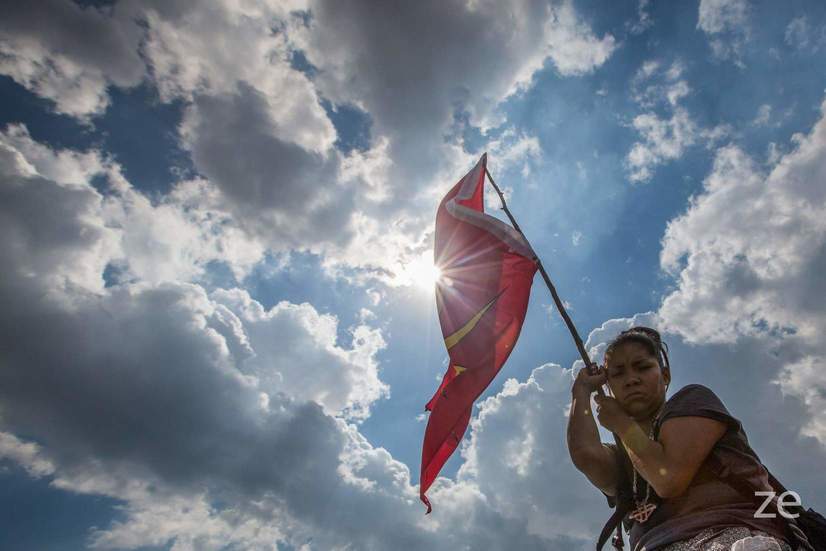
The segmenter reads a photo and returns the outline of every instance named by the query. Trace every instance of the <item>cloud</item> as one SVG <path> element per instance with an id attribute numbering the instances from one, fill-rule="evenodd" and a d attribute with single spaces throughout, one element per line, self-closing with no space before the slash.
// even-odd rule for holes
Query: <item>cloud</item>
<path id="1" fill-rule="evenodd" d="M 632 124 L 634 128 L 641 136 L 643 141 L 634 143 L 627 156 L 627 162 L 630 172 L 629 176 L 632 182 L 646 181 L 651 179 L 654 167 L 667 161 L 680 158 L 686 149 L 695 143 L 698 131 L 696 126 L 684 108 L 677 108 L 669 119 L 663 119 L 652 113 L 647 113 L 634 117 Z"/>
<path id="2" fill-rule="evenodd" d="M 571 371 L 549 364 L 536 368 L 524 383 L 511 378 L 504 382 L 502 391 L 478 404 L 478 414 L 471 424 L 470 438 L 461 453 L 465 460 L 456 476 L 459 484 L 473 484 L 483 491 L 493 509 L 508 517 L 524 521 L 527 534 L 547 539 L 555 549 L 590 549 L 597 534 L 610 513 L 604 498 L 573 466 L 567 451 L 566 436 L 567 413 L 570 406 Z M 439 504 L 439 496 L 435 491 L 432 500 Z"/>
<path id="3" fill-rule="evenodd" d="M 648 60 L 641 65 L 631 80 L 632 98 L 638 104 L 650 108 L 660 104 L 664 104 L 671 107 L 675 107 L 681 99 L 689 94 L 691 90 L 686 80 L 682 78 L 685 68 L 681 61 L 675 61 L 667 68 L 658 60 Z"/>
<path id="4" fill-rule="evenodd" d="M 150 83 L 156 85 L 163 101 L 183 99 L 187 105 L 181 131 L 183 146 L 191 152 L 196 169 L 208 179 L 180 183 L 174 196 L 162 198 L 164 205 L 156 210 L 134 193 L 120 204 L 131 206 L 132 221 L 151 211 L 160 224 L 145 226 L 146 242 L 160 244 L 166 234 L 193 241 L 206 235 L 179 219 L 197 217 L 206 223 L 206 214 L 215 215 L 223 223 L 211 225 L 223 237 L 218 245 L 230 245 L 226 234 L 233 233 L 232 246 L 224 248 L 228 252 L 240 251 L 230 262 L 238 277 L 260 253 L 260 244 L 278 253 L 290 249 L 334 252 L 352 238 L 359 214 L 354 200 L 359 191 L 368 203 L 384 196 L 380 143 L 365 155 L 355 154 L 343 159 L 331 149 L 337 135 L 308 76 L 290 66 L 291 52 L 285 36 L 291 10 L 302 6 L 262 7 L 244 3 L 218 3 L 200 7 L 186 2 L 152 3 L 122 2 L 110 9 L 83 8 L 66 1 L 47 13 L 46 25 L 63 13 L 53 34 L 40 36 L 41 23 L 33 10 L 16 10 L 1 29 L 14 53 L 3 57 L 14 77 L 56 101 L 58 110 L 81 117 L 102 112 L 108 103 L 107 85 L 133 86 L 144 76 L 144 58 L 149 66 Z M 142 259 L 164 247 L 147 246 L 140 252 L 140 240 L 131 240 L 130 268 L 157 280 L 170 277 L 169 272 L 153 268 L 155 275 Z M 137 80 L 127 80 L 128 55 L 138 60 Z M 185 200 L 192 209 L 182 212 L 170 204 Z M 13 71 L 27 68 L 39 71 L 22 77 Z M 376 261 L 376 256 L 354 264 L 362 267 Z M 205 196 L 197 207 L 196 187 Z M 250 245 L 245 245 L 233 237 L 245 235 Z M 373 237 L 380 242 L 386 231 Z M 164 248 L 171 253 L 185 248 Z M 396 255 L 405 258 L 406 250 Z"/>
<path id="5" fill-rule="evenodd" d="M 758 109 L 757 114 L 755 118 L 752 122 L 753 125 L 758 126 L 764 126 L 768 124 L 770 120 L 772 111 L 771 105 L 767 104 L 762 104 Z"/>
<path id="6" fill-rule="evenodd" d="M 826 444 L 826 435 L 818 427 L 823 425 L 821 404 L 811 389 L 824 389 L 812 366 L 819 364 L 826 355 L 820 337 L 825 329 L 822 313 L 826 305 L 822 274 L 826 259 L 826 216 L 826 193 L 820 184 L 826 177 L 826 120 L 822 116 L 807 135 L 793 136 L 794 148 L 765 170 L 738 146 L 729 145 L 718 150 L 711 173 L 705 179 L 703 192 L 693 198 L 686 212 L 670 222 L 665 234 L 660 258 L 662 267 L 676 277 L 677 287 L 665 297 L 660 312 L 667 327 L 692 342 L 734 343 L 745 337 L 795 342 L 800 356 L 792 362 L 802 367 L 793 378 L 790 371 L 779 379 L 784 389 L 804 398 L 810 407 L 811 425 L 808 430 Z"/>
<path id="7" fill-rule="evenodd" d="M 101 167 L 96 156 L 72 155 L 54 156 L 48 159 L 28 158 L 14 146 L 16 142 L 32 145 L 23 127 L 11 127 L 6 133 L 0 134 L 0 163 L 4 164 L 0 172 L 0 228 L 4 236 L 0 248 L 4 258 L 14 259 L 14 265 L 5 271 L 4 279 L 8 286 L 25 285 L 26 278 L 39 274 L 43 284 L 43 292 L 53 295 L 80 290 L 97 293 L 105 286 L 102 275 L 109 258 L 117 252 L 117 236 L 98 215 L 102 198 L 91 186 L 78 184 L 75 180 L 81 173 L 90 176 Z M 40 175 L 38 168 L 47 174 L 56 167 L 72 167 L 59 182 Z M 41 147 L 31 147 L 41 153 Z"/>
<path id="8" fill-rule="evenodd" d="M 808 408 L 809 416 L 805 425 L 801 430 L 802 434 L 816 438 L 826 446 L 826 417 L 822 412 L 826 411 L 826 398 L 824 398 L 824 389 L 826 389 L 826 377 L 824 377 L 824 368 L 826 368 L 826 358 L 822 355 L 810 355 L 784 365 L 782 372 L 778 375 L 778 381 L 783 392 L 800 398 Z"/>
<path id="9" fill-rule="evenodd" d="M 517 170 L 522 178 L 528 179 L 535 168 L 542 161 L 542 149 L 538 138 L 515 130 L 513 127 L 507 129 L 494 139 L 489 140 L 483 149 L 488 152 L 490 159 L 495 159 L 495 164 L 489 168 L 502 176 L 512 170 Z M 488 212 L 495 212 L 501 208 L 501 200 L 493 186 L 484 186 L 484 204 Z M 497 185 L 503 193 L 506 202 L 510 202 L 514 193 L 514 188 L 497 180 Z"/>
<path id="10" fill-rule="evenodd" d="M 176 537 L 180 546 L 212 535 L 215 550 L 231 543 L 243 545 L 246 540 L 238 525 L 251 525 L 250 536 L 263 539 L 272 535 L 271 522 L 285 532 L 297 524 L 320 540 L 370 539 L 366 527 L 349 536 L 338 523 L 353 524 L 352 512 L 339 516 L 329 510 L 329 495 L 338 491 L 342 506 L 374 501 L 371 494 L 348 482 L 339 472 L 350 464 L 342 458 L 354 435 L 316 404 L 288 394 L 296 386 L 299 369 L 312 387 L 305 395 L 327 382 L 326 395 L 336 394 L 338 381 L 325 374 L 330 369 L 344 371 L 358 364 L 359 348 L 326 358 L 315 327 L 307 327 L 288 317 L 270 325 L 282 333 L 268 335 L 279 355 L 266 357 L 268 350 L 254 348 L 259 368 L 246 374 L 231 352 L 240 345 L 227 328 L 226 312 L 197 286 L 166 284 L 158 287 L 118 287 L 99 299 L 75 302 L 73 312 L 38 302 L 32 292 L 15 301 L 3 299 L 10 307 L 4 320 L 15 320 L 15 346 L 4 342 L 3 421 L 5 429 L 33 436 L 48 452 L 48 460 L 55 465 L 54 485 L 70 491 L 107 495 L 126 502 L 125 521 L 96 532 L 92 541 L 101 546 L 162 544 L 158 537 Z M 403 508 L 404 496 L 395 494 L 377 500 L 376 506 Z M 357 476 L 371 482 L 382 470 L 363 472 L 369 464 L 348 467 Z M 146 532 L 146 518 L 164 518 L 151 536 Z M 298 345 L 304 350 L 303 368 L 285 363 L 299 358 Z M 387 458 L 404 476 L 409 481 L 406 468 Z M 268 373 L 274 380 L 283 375 L 283 386 L 266 379 Z M 10 335 L 13 328 L 4 322 L 4 334 Z M 253 326 L 250 344 L 258 344 Z"/>
<path id="11" fill-rule="evenodd" d="M 289 27 L 291 45 L 305 54 L 314 71 L 312 79 L 320 95 L 337 104 L 353 104 L 370 116 L 372 146 L 382 148 L 372 162 L 381 167 L 381 196 L 393 199 L 374 204 L 362 204 L 352 220 L 355 238 L 339 252 L 326 252 L 328 257 L 351 263 L 354 250 L 366 249 L 369 264 L 393 274 L 425 251 L 432 212 L 447 187 L 473 163 L 473 156 L 464 151 L 454 131 L 456 114 L 466 115 L 470 124 L 484 132 L 503 123 L 497 107 L 502 100 L 530 85 L 532 76 L 548 61 L 563 75 L 583 75 L 602 65 L 613 50 L 613 36 L 597 38 L 566 1 L 549 7 L 538 1 L 509 7 L 495 2 L 428 2 L 378 8 L 371 2 L 311 2 L 306 26 Z M 394 223 L 402 220 L 409 238 L 396 233 Z M 381 249 L 382 256 L 369 253 Z"/>
<path id="12" fill-rule="evenodd" d="M 163 499 L 154 496 L 139 504 L 134 499 L 124 509 L 127 521 L 117 522 L 106 529 L 94 528 L 89 539 L 89 547 L 93 549 L 135 549 L 149 545 L 163 547 L 171 544 L 174 551 L 208 551 L 225 549 L 228 544 L 241 548 L 259 551 L 275 549 L 274 542 L 283 541 L 286 534 L 280 529 L 282 518 L 270 517 L 265 520 L 233 510 L 216 510 L 204 494 Z"/>
<path id="13" fill-rule="evenodd" d="M 809 43 L 810 37 L 809 35 L 810 31 L 807 18 L 804 16 L 800 16 L 791 21 L 786 28 L 784 37 L 786 43 L 797 48 L 805 48 Z"/>
<path id="14" fill-rule="evenodd" d="M 409 206 L 405 201 L 387 202 L 392 184 L 386 141 L 378 138 L 367 152 L 352 151 L 346 156 L 332 148 L 337 134 L 323 107 L 314 82 L 291 64 L 294 49 L 289 38 L 295 26 L 304 24 L 288 11 L 302 6 L 264 7 L 232 3 L 217 3 L 204 10 L 189 4 L 157 4 L 145 10 L 148 23 L 147 51 L 161 95 L 166 99 L 181 97 L 188 101 L 180 131 L 183 147 L 190 152 L 195 167 L 222 195 L 226 209 L 245 232 L 274 252 L 307 251 L 321 255 L 330 274 L 352 267 L 383 281 L 392 281 L 394 272 L 421 252 L 422 222 L 404 228 L 386 225 L 395 210 L 395 222 L 412 218 L 398 213 Z M 214 41 L 215 36 L 225 37 L 221 44 Z"/>
<path id="15" fill-rule="evenodd" d="M 180 98 L 188 102 L 180 136 L 198 171 L 227 199 L 226 208 L 240 227 L 273 251 L 302 250 L 321 254 L 330 274 L 372 277 L 393 285 L 403 268 L 424 253 L 429 223 L 425 221 L 438 199 L 432 192 L 435 181 L 442 186 L 468 165 L 471 159 L 455 145 L 431 137 L 447 135 L 456 107 L 462 105 L 477 121 L 492 120 L 497 103 L 527 83 L 549 58 L 563 75 L 585 74 L 605 62 L 614 47 L 613 37 L 596 38 L 567 2 L 549 8 L 538 3 L 516 10 L 515 27 L 501 28 L 502 7 L 488 2 L 472 6 L 415 4 L 404 17 L 361 4 L 319 3 L 268 6 L 224 1 L 204 7 L 186 2 L 124 2 L 114 14 L 122 19 L 142 21 L 144 32 L 142 51 L 163 101 Z M 363 110 L 371 121 L 371 142 L 367 152 L 353 151 L 345 156 L 333 148 L 337 134 L 322 105 L 322 99 L 335 106 L 347 104 Z M 407 24 L 392 34 L 381 31 L 401 21 L 425 18 L 431 22 L 415 31 Z M 314 66 L 302 67 L 294 62 L 298 53 Z M 484 62 L 468 65 L 463 60 L 469 54 Z M 496 28 L 496 35 L 477 32 L 480 27 Z M 406 71 L 398 71 L 400 54 L 405 56 Z M 431 40 L 422 39 L 422 29 L 432 30 Z M 481 56 L 485 50 L 497 55 Z"/>
<path id="16" fill-rule="evenodd" d="M 625 159 L 625 166 L 632 182 L 647 182 L 653 177 L 656 166 L 681 158 L 687 149 L 698 143 L 713 144 L 730 132 L 724 124 L 711 129 L 704 129 L 695 122 L 685 108 L 679 104 L 680 100 L 689 94 L 691 89 L 688 84 L 682 77 L 684 69 L 679 60 L 666 69 L 659 61 L 652 60 L 644 63 L 637 72 L 632 80 L 632 98 L 648 111 L 635 116 L 630 125 L 637 131 L 641 139 L 633 144 Z M 671 112 L 666 118 L 658 114 L 655 109 L 660 106 Z"/>
<path id="17" fill-rule="evenodd" d="M 438 520 L 425 527 L 408 469 L 382 449 L 370 445 L 355 427 L 324 413 L 335 405 L 301 400 L 328 381 L 326 400 L 342 382 L 325 373 L 336 365 L 318 354 L 333 354 L 326 342 L 336 331 L 308 305 L 279 305 L 268 313 L 238 292 L 219 294 L 217 303 L 198 286 L 168 283 L 159 286 L 127 285 L 114 287 L 102 296 L 76 300 L 71 309 L 38 299 L 36 289 L 17 288 L 12 299 L 5 284 L 0 290 L 7 308 L 2 334 L 15 336 L 14 346 L 4 342 L 2 385 L 3 428 L 35 437 L 44 450 L 39 468 L 32 458 L 38 447 L 8 436 L 2 440 L 4 455 L 51 479 L 55 487 L 81 493 L 110 496 L 122 501 L 122 519 L 89 534 L 92 548 L 127 548 L 173 544 L 175 549 L 220 549 L 230 545 L 256 549 L 273 549 L 281 541 L 297 547 L 310 541 L 326 549 L 352 545 L 367 549 L 404 548 L 423 549 L 441 545 L 503 546 L 509 540 L 527 548 L 543 548 L 548 541 L 524 532 L 524 520 L 503 518 L 471 484 L 455 484 L 444 490 L 444 508 Z M 335 360 L 355 366 L 377 348 L 357 331 L 355 347 Z M 232 299 L 247 299 L 245 316 L 233 318 L 221 304 Z M 291 346 L 303 350 L 303 378 L 310 388 L 297 392 L 299 350 L 290 353 Z M 266 378 L 266 370 L 281 369 L 284 385 Z M 237 360 L 251 355 L 258 359 L 254 367 Z M 272 347 L 261 346 L 265 327 Z"/>
<path id="18" fill-rule="evenodd" d="M 145 67 L 139 53 L 139 45 L 142 35 L 141 27 L 135 21 L 117 16 L 118 8 L 106 9 L 89 6 L 81 7 L 77 3 L 57 0 L 36 3 L 10 3 L 5 5 L 0 16 L 0 72 L 7 75 L 36 94 L 53 102 L 56 111 L 81 118 L 103 112 L 109 103 L 107 88 L 110 84 L 125 88 L 136 86 L 145 77 Z"/>
<path id="19" fill-rule="evenodd" d="M 817 29 L 811 29 L 807 16 L 800 16 L 791 20 L 785 30 L 784 37 L 786 44 L 798 50 L 808 51 L 810 53 L 816 53 L 826 42 L 826 26 L 822 26 Z"/>
<path id="20" fill-rule="evenodd" d="M 712 34 L 721 33 L 727 30 L 743 26 L 747 22 L 748 8 L 748 3 L 744 0 L 701 0 L 699 7 L 698 23 L 697 27 L 707 33 Z"/>
<path id="21" fill-rule="evenodd" d="M 191 281 L 203 276 L 206 266 L 213 261 L 224 262 L 239 281 L 264 257 L 264 246 L 247 235 L 224 209 L 216 188 L 203 180 L 182 181 L 154 204 L 126 181 L 118 165 L 98 151 L 54 150 L 33 140 L 23 125 L 10 125 L 0 136 L 0 146 L 9 158 L 4 164 L 4 192 L 7 196 L 7 219 L 20 221 L 20 217 L 35 216 L 44 218 L 44 224 L 73 219 L 72 212 L 83 211 L 85 226 L 74 228 L 66 227 L 64 233 L 54 232 L 61 248 L 69 238 L 77 241 L 77 256 L 81 261 L 72 264 L 72 274 L 53 264 L 56 259 L 46 247 L 42 249 L 26 246 L 34 237 L 16 227 L 7 236 L 8 247 L 21 252 L 28 251 L 31 255 L 32 271 L 51 275 L 51 289 L 62 288 L 66 281 L 97 293 L 105 286 L 102 275 L 108 264 L 117 269 L 117 279 L 127 281 L 135 279 L 155 283 L 166 281 Z M 88 183 L 96 177 L 101 179 L 101 192 Z M 64 209 L 61 202 L 69 203 Z"/>
<path id="22" fill-rule="evenodd" d="M 386 141 L 363 153 L 355 150 L 345 155 L 333 149 L 320 153 L 312 151 L 281 137 L 285 132 L 268 112 L 268 99 L 257 90 L 241 83 L 234 94 L 199 96 L 186 111 L 180 129 L 184 148 L 190 152 L 195 165 L 219 195 L 212 208 L 222 207 L 242 231 L 272 252 L 305 251 L 321 255 L 327 273 L 361 280 L 376 279 L 388 284 L 396 284 L 405 267 L 425 250 L 425 222 L 420 206 L 431 201 L 389 201 L 393 187 L 389 182 Z"/>
<path id="23" fill-rule="evenodd" d="M 220 262 L 232 273 L 236 281 L 241 281 L 265 258 L 266 244 L 255 238 L 241 226 L 226 207 L 219 191 L 210 182 L 200 179 L 177 182 L 169 193 L 154 204 L 147 197 L 133 189 L 117 171 L 110 178 L 109 194 L 104 202 L 102 215 L 108 223 L 121 230 L 121 255 L 111 260 L 112 266 L 119 270 L 118 281 L 128 281 L 133 278 L 154 283 L 169 281 L 197 281 L 204 277 L 210 263 Z"/>
<path id="24" fill-rule="evenodd" d="M 353 347 L 338 346 L 335 319 L 319 315 L 311 306 L 282 304 L 268 312 L 239 292 L 219 295 L 224 301 L 246 299 L 240 317 L 208 296 L 200 286 L 177 282 L 154 284 L 135 282 L 104 288 L 101 275 L 108 259 L 102 246 L 115 232 L 101 226 L 97 210 L 104 198 L 89 186 L 61 184 L 37 174 L 15 172 L 26 166 L 22 154 L 4 143 L 2 190 L 3 255 L 10 263 L 1 283 L 3 352 L 2 389 L 2 453 L 38 476 L 53 475 L 53 485 L 72 491 L 108 495 L 126 502 L 126 521 L 96 532 L 91 543 L 101 546 L 163 543 L 163 538 L 180 538 L 181 549 L 215 540 L 214 548 L 272 535 L 265 522 L 283 515 L 314 526 L 313 515 L 322 515 L 331 489 L 349 487 L 339 474 L 341 459 L 353 436 L 345 423 L 324 412 L 357 416 L 386 389 L 377 379 L 374 355 L 383 344 L 380 334 L 366 326 L 355 327 Z M 353 386 L 352 401 L 335 402 L 347 385 Z M 162 518 L 153 537 L 147 537 L 147 521 Z M 372 463 L 367 461 L 349 468 L 358 476 Z M 21 440 L 13 434 L 26 434 L 40 445 Z M 356 459 L 365 452 L 362 446 L 349 454 Z M 215 508 L 218 499 L 234 505 Z M 250 501 L 264 509 L 255 515 Z M 385 499 L 397 503 L 401 498 L 395 494 Z M 406 468 L 386 458 L 396 470 Z M 258 334 L 264 325 L 274 333 Z"/>
<path id="25" fill-rule="evenodd" d="M 87 188 L 88 181 L 94 176 L 105 172 L 110 164 L 98 151 L 93 150 L 84 152 L 66 149 L 55 150 L 32 139 L 25 125 L 19 124 L 10 124 L 2 131 L 2 139 L 7 151 L 18 159 L 16 162 L 4 163 L 3 174 L 10 176 L 29 176 L 40 175 L 65 187 L 80 188 Z"/>
<path id="26" fill-rule="evenodd" d="M 637 20 L 629 23 L 626 25 L 631 33 L 636 35 L 641 33 L 653 26 L 654 23 L 648 10 L 650 6 L 650 0 L 639 0 L 637 8 Z"/>
<path id="27" fill-rule="evenodd" d="M 583 235 L 581 231 L 574 231 L 572 234 L 571 238 L 573 246 L 578 246 L 582 240 L 583 239 Z"/>
<path id="28" fill-rule="evenodd" d="M 31 477 L 37 478 L 53 474 L 55 470 L 53 463 L 42 456 L 39 445 L 29 442 L 24 442 L 12 434 L 4 432 L 0 432 L 0 460 L 5 459 L 10 460 L 24 468 Z"/>
<path id="29" fill-rule="evenodd" d="M 341 343 L 337 319 L 306 304 L 279 303 L 268 310 L 240 289 L 217 290 L 210 294 L 200 285 L 179 281 L 152 281 L 137 276 L 105 287 L 102 271 L 122 250 L 102 244 L 126 242 L 122 234 L 137 231 L 131 224 L 107 227 L 102 205 L 127 201 L 128 187 L 102 195 L 86 182 L 61 183 L 38 173 L 62 163 L 75 181 L 88 162 L 88 180 L 117 166 L 93 154 L 75 155 L 46 149 L 17 128 L 5 134 L 0 156 L 0 222 L 6 236 L 1 253 L 10 262 L 0 285 L 3 369 L 0 373 L 0 455 L 64 491 L 115 498 L 120 501 L 120 520 L 91 530 L 88 544 L 94 548 L 133 548 L 168 545 L 175 549 L 276 548 L 281 543 L 296 547 L 310 543 L 325 549 L 352 545 L 363 549 L 503 546 L 515 542 L 521 548 L 548 548 L 549 540 L 559 549 L 569 549 L 570 537 L 560 534 L 542 536 L 526 531 L 526 521 L 490 507 L 484 483 L 441 481 L 442 511 L 438 517 L 424 518 L 408 468 L 368 442 L 354 424 L 367 416 L 371 405 L 388 394 L 378 375 L 377 354 L 385 344 L 380 331 L 362 322 L 349 329 L 353 342 Z M 122 207 L 121 213 L 164 206 Z M 147 223 L 165 215 L 147 211 Z M 525 466 L 517 461 L 511 467 L 524 474 Z"/>
<path id="30" fill-rule="evenodd" d="M 365 154 L 353 152 L 346 157 L 333 149 L 337 133 L 320 103 L 321 99 L 309 77 L 291 65 L 292 50 L 287 38 L 289 27 L 295 24 L 289 10 L 300 6 L 267 7 L 241 3 L 215 3 L 206 8 L 182 3 L 170 6 L 160 3 L 144 9 L 148 25 L 146 49 L 162 99 L 184 98 L 188 103 L 179 130 L 183 147 L 190 153 L 195 167 L 219 193 L 229 214 L 246 233 L 275 253 L 297 250 L 329 255 L 334 263 L 346 256 L 340 251 L 356 238 L 358 220 L 364 216 L 360 202 L 371 203 L 384 197 L 383 150 L 380 143 Z M 355 266 L 369 269 L 376 256 L 365 256 L 358 259 L 347 257 Z M 139 11 L 145 8 L 134 5 L 132 9 Z"/>
<path id="31" fill-rule="evenodd" d="M 180 129 L 184 147 L 190 151 L 194 164 L 221 192 L 238 218 L 254 234 L 267 237 L 273 249 L 305 248 L 317 250 L 322 243 L 348 239 L 348 221 L 352 211 L 355 192 L 352 186 L 338 185 L 339 160 L 335 153 L 327 155 L 313 152 L 280 137 L 285 132 L 269 114 L 268 99 L 253 88 L 242 84 L 232 95 L 199 97 L 186 113 Z"/>
<path id="32" fill-rule="evenodd" d="M 710 37 L 710 44 L 714 57 L 723 60 L 730 59 L 739 66 L 744 67 L 741 58 L 743 48 L 750 35 L 749 22 L 749 8 L 747 0 L 700 0 L 697 27 Z"/>
<path id="33" fill-rule="evenodd" d="M 378 134 L 400 141 L 406 132 L 430 133 L 449 124 L 455 102 L 461 103 L 477 122 L 487 120 L 499 101 L 529 81 L 548 57 L 562 74 L 583 74 L 603 64 L 614 48 L 614 39 L 609 34 L 599 40 L 580 19 L 569 2 L 562 2 L 549 7 L 540 1 L 508 7 L 495 2 L 427 2 L 379 9 L 369 2 L 352 1 L 347 2 L 314 2 L 308 7 L 312 16 L 305 31 L 295 35 L 296 46 L 304 50 L 319 73 L 314 79 L 322 93 L 333 101 L 360 105 L 372 116 Z M 411 137 L 398 145 L 414 145 Z M 415 21 L 427 21 L 427 25 L 410 25 Z"/>
<path id="34" fill-rule="evenodd" d="M 497 159 L 497 166 L 503 171 L 511 167 L 517 167 L 521 164 L 521 172 L 531 172 L 529 163 L 539 161 L 542 156 L 542 149 L 537 137 L 527 135 L 523 132 L 518 132 L 513 128 L 508 128 L 498 137 L 488 143 L 486 149 Z"/>
<path id="35" fill-rule="evenodd" d="M 507 97 L 530 85 L 532 76 L 549 62 L 563 76 L 584 75 L 603 65 L 617 46 L 612 35 L 596 36 L 567 0 L 549 6 L 539 1 L 511 8 L 494 2 L 420 3 L 378 10 L 369 2 L 294 2 L 269 5 L 247 2 L 120 2 L 112 7 L 94 8 L 53 0 L 46 21 L 55 31 L 46 35 L 34 9 L 17 9 L 2 27 L 8 51 L 6 71 L 32 90 L 55 101 L 59 111 L 82 117 L 101 113 L 108 104 L 107 86 L 131 87 L 144 80 L 157 88 L 161 101 L 181 100 L 186 108 L 179 136 L 202 180 L 187 186 L 208 192 L 209 209 L 257 244 L 245 252 L 243 263 L 254 258 L 259 244 L 276 253 L 295 250 L 320 254 L 328 273 L 361 280 L 376 279 L 394 286 L 404 279 L 397 277 L 428 249 L 431 214 L 443 189 L 474 160 L 451 133 L 456 112 L 468 112 L 471 123 L 486 130 L 502 123 L 496 106 Z M 335 110 L 343 104 L 363 111 L 371 121 L 368 149 L 344 154 L 336 149 L 337 132 L 323 105 Z"/>
<path id="36" fill-rule="evenodd" d="M 320 314 L 309 304 L 293 304 L 283 301 L 267 311 L 244 290 L 219 290 L 212 293 L 212 298 L 225 308 L 218 308 L 218 314 L 226 320 L 224 334 L 232 334 L 227 339 L 240 354 L 236 352 L 236 360 L 240 370 L 255 376 L 261 389 L 269 394 L 281 392 L 301 401 L 312 401 L 321 405 L 326 413 L 359 420 L 369 417 L 369 406 L 378 399 L 389 396 L 389 387 L 379 379 L 376 355 L 386 345 L 380 331 L 364 324 L 352 328 L 352 349 L 343 348 L 337 344 L 338 319 L 334 316 Z M 274 369 L 273 358 L 278 358 L 278 368 Z"/>
<path id="37" fill-rule="evenodd" d="M 601 38 L 597 38 L 589 27 L 580 22 L 571 2 L 564 2 L 557 7 L 551 9 L 553 23 L 547 25 L 546 35 L 548 42 L 548 56 L 562 75 L 581 75 L 592 72 L 596 68 L 603 65 L 617 47 L 617 43 L 612 35 L 606 34 Z"/>
<path id="38" fill-rule="evenodd" d="M 202 107 L 199 101 L 236 95 L 239 91 L 257 100 L 258 117 L 274 131 L 277 138 L 313 153 L 323 153 L 331 148 L 336 138 L 336 132 L 320 103 L 312 82 L 305 75 L 290 65 L 291 52 L 284 31 L 291 18 L 289 4 L 268 6 L 245 2 L 216 2 L 205 5 L 189 3 L 133 3 L 128 8 L 147 21 L 147 33 L 145 51 L 161 98 L 167 101 L 177 98 L 194 101 L 196 111 Z M 239 138 L 245 136 L 241 128 L 224 128 Z"/>

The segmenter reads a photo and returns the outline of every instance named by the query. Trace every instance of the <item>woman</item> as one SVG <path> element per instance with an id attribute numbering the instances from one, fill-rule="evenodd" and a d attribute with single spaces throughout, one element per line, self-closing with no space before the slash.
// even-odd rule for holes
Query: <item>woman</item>
<path id="1" fill-rule="evenodd" d="M 604 366 L 591 376 L 586 368 L 579 372 L 572 387 L 572 401 L 568 429 L 568 446 L 574 465 L 613 502 L 622 473 L 616 445 L 601 443 L 589 399 L 600 385 L 607 384 L 613 396 L 596 398 L 598 423 L 618 436 L 631 461 L 625 461 L 625 480 L 632 480 L 633 499 L 623 524 L 630 530 L 631 551 L 792 551 L 784 532 L 783 518 L 755 518 L 755 502 L 718 478 L 710 468 L 712 457 L 766 491 L 771 491 L 767 472 L 749 445 L 740 422 L 732 416 L 714 393 L 703 385 L 687 385 L 666 401 L 666 392 L 671 379 L 667 352 L 656 330 L 636 326 L 618 335 L 606 349 Z"/>

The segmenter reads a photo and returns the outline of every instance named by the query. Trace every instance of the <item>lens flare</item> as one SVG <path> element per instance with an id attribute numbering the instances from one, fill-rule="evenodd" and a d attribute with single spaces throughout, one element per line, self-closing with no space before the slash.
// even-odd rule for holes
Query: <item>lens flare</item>
<path id="1" fill-rule="evenodd" d="M 416 258 L 405 265 L 403 269 L 402 277 L 403 283 L 414 286 L 420 289 L 428 291 L 433 291 L 435 285 L 440 279 L 442 275 L 441 270 L 433 264 L 432 257 L 432 253 L 428 253 Z"/>

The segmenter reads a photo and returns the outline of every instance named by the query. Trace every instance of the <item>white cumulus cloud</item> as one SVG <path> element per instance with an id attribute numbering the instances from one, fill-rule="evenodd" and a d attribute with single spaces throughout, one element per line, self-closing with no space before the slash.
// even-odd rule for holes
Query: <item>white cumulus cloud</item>
<path id="1" fill-rule="evenodd" d="M 711 173 L 707 176 L 702 193 L 693 198 L 686 212 L 670 222 L 663 240 L 660 264 L 677 278 L 677 288 L 665 297 L 660 312 L 666 325 L 692 342 L 736 342 L 744 336 L 794 341 L 807 359 L 799 359 L 800 369 L 793 378 L 790 372 L 780 377 L 784 390 L 793 390 L 811 406 L 811 430 L 826 444 L 826 433 L 818 432 L 823 425 L 821 404 L 812 389 L 823 389 L 823 383 L 811 366 L 819 364 L 826 356 L 821 337 L 826 329 L 822 315 L 826 293 L 822 276 L 826 260 L 826 190 L 822 184 L 826 178 L 826 119 L 821 117 L 808 134 L 793 136 L 793 147 L 766 170 L 735 144 L 718 149 Z"/>

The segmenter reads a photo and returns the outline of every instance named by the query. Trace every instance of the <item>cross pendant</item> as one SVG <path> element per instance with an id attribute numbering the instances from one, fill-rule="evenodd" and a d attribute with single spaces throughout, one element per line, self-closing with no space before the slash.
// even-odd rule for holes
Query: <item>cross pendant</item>
<path id="1" fill-rule="evenodd" d="M 652 503 L 638 503 L 637 508 L 628 516 L 632 519 L 640 523 L 645 523 L 649 518 L 653 512 L 657 507 L 657 505 Z"/>

